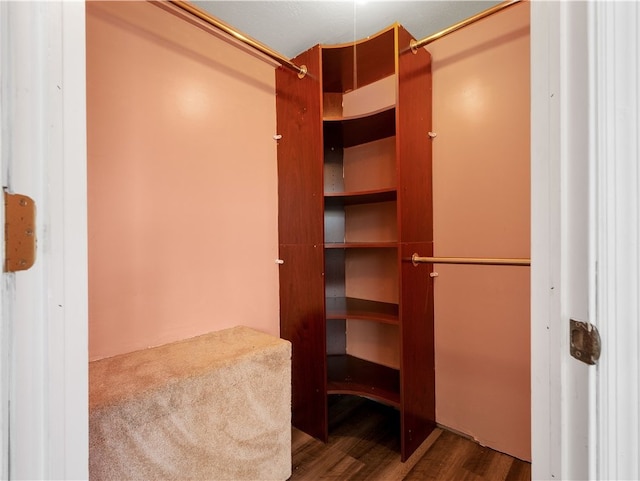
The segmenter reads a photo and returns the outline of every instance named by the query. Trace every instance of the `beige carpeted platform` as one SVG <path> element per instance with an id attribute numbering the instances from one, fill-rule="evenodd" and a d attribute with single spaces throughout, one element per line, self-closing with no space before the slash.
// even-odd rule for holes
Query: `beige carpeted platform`
<path id="1" fill-rule="evenodd" d="M 90 363 L 89 423 L 90 433 L 89 460 L 91 481 L 108 480 L 286 480 L 291 474 L 291 347 L 289 342 L 245 327 L 236 327 L 182 341 L 97 361 Z"/>

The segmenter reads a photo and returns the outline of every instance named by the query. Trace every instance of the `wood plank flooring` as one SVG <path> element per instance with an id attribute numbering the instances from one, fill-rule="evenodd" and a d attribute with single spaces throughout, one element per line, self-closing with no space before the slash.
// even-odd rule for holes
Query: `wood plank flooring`
<path id="1" fill-rule="evenodd" d="M 391 407 L 356 396 L 331 396 L 329 404 L 330 421 L 329 432 L 329 442 L 325 444 L 294 428 L 292 432 L 292 472 L 291 481 L 306 480 L 317 480 L 442 481 L 531 481 L 531 467 L 528 463 L 479 445 L 465 438 L 445 430 L 436 429 L 428 439 L 406 463 L 400 463 L 399 412 Z"/>

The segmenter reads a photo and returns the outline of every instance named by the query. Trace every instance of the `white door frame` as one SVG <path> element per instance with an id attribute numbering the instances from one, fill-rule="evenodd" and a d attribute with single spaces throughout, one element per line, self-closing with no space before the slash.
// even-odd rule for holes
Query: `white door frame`
<path id="1" fill-rule="evenodd" d="M 588 424 L 590 404 L 568 402 L 574 395 L 583 401 L 588 391 L 589 374 L 587 367 L 578 366 L 576 361 L 569 357 L 569 317 L 573 316 L 579 320 L 588 321 L 588 301 L 584 300 L 584 287 L 580 296 L 571 291 L 575 262 L 571 257 L 569 237 L 572 233 L 565 224 L 571 213 L 577 213 L 583 220 L 588 209 L 588 201 L 576 208 L 575 197 L 581 197 L 588 186 L 588 166 L 586 153 L 583 158 L 584 172 L 576 178 L 570 177 L 576 154 L 571 148 L 572 138 L 586 137 L 588 124 L 576 118 L 570 104 L 577 95 L 587 92 L 586 73 L 586 48 L 575 48 L 586 25 L 586 4 L 579 4 L 579 15 L 569 14 L 573 6 L 556 2 L 531 2 L 531 167 L 532 197 L 531 290 L 532 474 L 533 479 L 589 479 Z M 578 260 L 588 264 L 588 232 L 583 232 L 585 238 L 576 246 Z M 582 297 L 582 310 L 577 314 L 573 312 L 575 297 Z M 570 63 L 566 60 L 573 55 L 577 56 Z M 578 371 L 576 378 L 571 375 L 574 369 Z M 581 273 L 585 277 L 586 266 Z"/>
<path id="2" fill-rule="evenodd" d="M 24 194 L 34 199 L 37 208 L 36 219 L 37 252 L 35 265 L 27 271 L 2 274 L 2 359 L 2 439 L 1 472 L 3 479 L 88 479 L 88 364 L 86 171 L 85 40 L 85 2 L 51 2 L 0 2 L 0 73 L 1 77 L 0 108 L 2 128 L 1 152 L 2 180 L 8 191 Z"/>
<path id="3" fill-rule="evenodd" d="M 532 122 L 531 142 L 532 202 L 531 334 L 532 370 L 532 474 L 534 479 L 588 480 L 593 470 L 595 438 L 590 423 L 595 417 L 595 398 L 590 388 L 594 385 L 595 369 L 572 358 L 569 353 L 569 318 L 587 322 L 594 322 L 591 303 L 595 264 L 590 247 L 589 199 L 593 192 L 589 189 L 588 120 L 588 35 L 587 2 L 531 2 L 531 100 Z"/>
<path id="4" fill-rule="evenodd" d="M 531 2 L 532 104 L 532 451 L 534 479 L 640 479 L 638 455 L 640 427 L 638 408 L 640 349 L 639 313 L 638 309 L 640 180 L 638 165 L 639 93 L 640 10 L 636 2 Z M 603 353 L 597 367 L 588 367 L 569 357 L 569 317 L 595 324 L 601 332 Z"/>

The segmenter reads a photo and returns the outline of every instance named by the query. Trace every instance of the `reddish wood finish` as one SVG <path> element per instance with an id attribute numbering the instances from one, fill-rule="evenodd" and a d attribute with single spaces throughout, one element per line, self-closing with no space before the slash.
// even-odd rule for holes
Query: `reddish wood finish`
<path id="1" fill-rule="evenodd" d="M 315 245 L 280 245 L 280 255 L 284 262 L 280 267 L 280 288 L 281 336 L 292 342 L 292 414 L 294 426 L 326 442 L 328 436 L 326 398 L 326 347 L 324 302 L 323 253 L 322 243 Z"/>
<path id="2" fill-rule="evenodd" d="M 428 133 L 431 128 L 431 87 L 430 54 L 421 48 L 416 54 L 406 50 L 412 37 L 404 28 L 398 27 L 398 85 L 396 141 L 398 169 L 398 229 L 401 245 L 399 253 L 401 263 L 400 296 L 401 342 L 401 457 L 405 461 L 426 438 L 435 426 L 435 370 L 433 302 L 433 281 L 429 274 L 433 268 L 430 264 L 416 267 L 408 260 L 414 252 L 429 256 L 433 251 L 432 165 L 431 146 Z"/>
<path id="3" fill-rule="evenodd" d="M 397 370 L 348 355 L 333 355 L 328 357 L 328 394 L 356 394 L 363 395 L 377 399 L 397 407 L 400 405 L 399 374 Z"/>
<path id="4" fill-rule="evenodd" d="M 278 69 L 276 80 L 277 88 L 278 131 L 283 137 L 279 144 L 280 255 L 284 261 L 280 273 L 282 335 L 293 342 L 293 413 L 295 426 L 316 437 L 327 440 L 327 394 L 348 393 L 371 397 L 399 408 L 401 420 L 401 460 L 406 460 L 425 439 L 435 426 L 435 383 L 433 333 L 433 285 L 429 265 L 413 266 L 409 259 L 414 252 L 428 256 L 433 254 L 431 175 L 431 147 L 428 132 L 431 128 L 431 87 L 430 56 L 423 48 L 415 55 L 408 48 L 411 37 L 401 26 L 395 26 L 374 37 L 357 43 L 357 68 L 353 70 L 354 46 L 316 47 L 293 60 L 310 68 L 309 80 L 302 83 L 288 72 Z M 344 297 L 344 259 L 339 249 L 397 248 L 400 281 L 399 305 Z M 365 204 L 397 200 L 398 242 L 349 242 L 323 243 L 324 204 L 340 222 L 339 211 L 344 205 Z M 396 139 L 397 187 L 343 193 L 341 171 L 345 149 L 394 135 Z M 400 371 L 344 354 L 327 355 L 327 319 L 332 319 L 330 352 L 344 352 L 345 346 L 343 319 L 357 319 L 398 325 L 400 330 Z M 323 91 L 325 103 L 337 112 L 338 99 L 335 95 L 394 74 L 397 73 L 397 103 L 393 108 L 350 119 L 322 120 Z M 331 179 L 327 194 L 322 192 L 325 175 Z M 325 300 L 325 287 L 334 296 Z M 322 78 L 318 75 L 322 63 Z"/>
<path id="5" fill-rule="evenodd" d="M 395 70 L 393 44 L 394 28 L 389 28 L 369 38 L 352 44 L 332 47 L 327 46 L 323 47 L 323 88 L 325 92 L 344 92 L 361 87 L 393 74 Z M 354 52 L 356 57 L 356 67 L 354 71 Z"/>
<path id="6" fill-rule="evenodd" d="M 433 279 L 429 275 L 433 266 L 425 264 L 414 266 L 410 261 L 411 253 L 424 251 L 431 255 L 433 243 L 429 242 L 401 244 L 401 286 L 400 290 L 401 348 L 400 370 L 401 374 L 401 456 L 404 461 L 418 448 L 435 427 L 435 364 L 434 341 Z"/>
<path id="7" fill-rule="evenodd" d="M 327 298 L 326 303 L 326 315 L 327 319 L 351 319 L 372 320 L 392 324 L 398 324 L 398 305 L 390 303 L 345 297 L 338 297 L 334 298 Z"/>
<path id="8" fill-rule="evenodd" d="M 278 134 L 282 136 L 278 141 L 279 222 L 279 244 L 321 244 L 323 240 L 323 190 L 322 183 L 323 175 L 322 160 L 323 156 L 322 133 L 322 94 L 319 78 L 320 66 L 319 47 L 315 47 L 292 60 L 297 64 L 307 66 L 308 74 L 302 79 L 288 69 L 281 67 L 276 70 L 276 101 Z"/>
<path id="9" fill-rule="evenodd" d="M 393 201 L 397 199 L 397 190 L 395 189 L 383 189 L 359 192 L 329 193 L 325 193 L 325 205 L 334 203 L 341 205 L 350 205 L 371 203 Z"/>
<path id="10" fill-rule="evenodd" d="M 431 113 L 432 109 L 431 68 L 430 54 L 424 49 L 419 49 L 415 55 L 410 51 L 403 51 L 409 43 L 412 37 L 400 26 L 398 30 L 400 54 L 398 62 L 398 96 L 396 110 L 396 145 L 398 161 L 398 185 L 403 194 L 399 196 L 399 228 L 401 242 L 433 241 L 432 196 L 432 145 L 428 133 L 432 128 Z"/>
<path id="11" fill-rule="evenodd" d="M 396 248 L 398 243 L 392 242 L 351 242 L 349 243 L 326 243 L 325 246 L 327 248 L 387 248 Z"/>
<path id="12" fill-rule="evenodd" d="M 325 120 L 325 139 L 328 140 L 329 136 L 327 129 L 341 128 L 343 134 L 339 137 L 343 148 L 367 143 L 393 136 L 396 132 L 396 114 L 395 109 L 391 108 L 382 111 L 372 115 L 358 117 L 358 118 L 335 120 Z"/>
<path id="13" fill-rule="evenodd" d="M 280 68 L 276 70 L 277 131 L 282 137 L 278 142 L 279 224 L 280 257 L 284 262 L 280 268 L 280 313 L 281 336 L 292 342 L 292 418 L 295 426 L 322 440 L 327 441 L 326 372 L 326 344 L 324 310 L 324 281 L 322 156 L 322 94 L 319 81 L 320 67 L 319 47 L 315 47 L 297 57 L 294 62 L 308 66 L 308 74 L 301 80 L 288 69 Z"/>

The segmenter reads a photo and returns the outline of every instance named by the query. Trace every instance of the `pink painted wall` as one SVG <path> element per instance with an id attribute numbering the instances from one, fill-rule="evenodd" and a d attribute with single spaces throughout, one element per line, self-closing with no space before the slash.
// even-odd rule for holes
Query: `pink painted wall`
<path id="1" fill-rule="evenodd" d="M 433 55 L 433 127 L 437 135 L 433 143 L 434 173 L 434 227 L 435 255 L 471 257 L 530 257 L 530 167 L 529 4 L 522 3 L 443 38 L 426 47 Z M 512 267 L 436 265 L 438 275 L 435 285 L 437 422 L 471 436 L 483 444 L 523 459 L 530 460 L 530 322 L 529 267 Z"/>
<path id="2" fill-rule="evenodd" d="M 277 183 L 274 67 L 238 48 L 148 2 L 87 2 L 88 207 L 89 211 L 89 358 L 93 360 L 168 342 L 240 324 L 279 336 L 277 245 Z"/>

